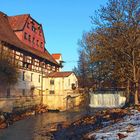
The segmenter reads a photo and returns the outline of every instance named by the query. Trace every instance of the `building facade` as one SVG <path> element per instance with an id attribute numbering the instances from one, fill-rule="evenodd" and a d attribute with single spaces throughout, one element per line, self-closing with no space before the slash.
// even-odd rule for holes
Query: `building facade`
<path id="1" fill-rule="evenodd" d="M 34 20 L 29 16 L 25 23 L 24 24 L 22 30 L 19 29 L 19 23 L 16 24 L 16 21 L 13 21 L 13 19 L 5 14 L 1 12 L 0 15 L 0 53 L 2 58 L 6 53 L 10 58 L 10 60 L 14 66 L 18 68 L 19 74 L 18 83 L 14 86 L 10 88 L 10 91 L 6 91 L 2 90 L 0 92 L 0 96 L 3 97 L 7 97 L 7 95 L 11 97 L 21 97 L 27 96 L 25 97 L 31 96 L 34 94 L 41 97 L 40 95 L 44 93 L 41 92 L 45 91 L 46 87 L 46 79 L 42 77 L 44 77 L 49 73 L 58 71 L 60 66 L 44 47 L 45 40 L 44 37 L 43 32 L 41 27 L 39 31 L 35 30 L 36 34 L 37 34 L 35 40 L 41 44 L 43 45 L 38 46 L 32 46 L 33 40 L 35 34 L 31 25 L 29 29 L 32 31 L 28 32 L 27 31 L 27 23 L 32 20 L 35 21 L 31 23 L 37 28 L 37 22 Z M 26 31 L 28 36 L 28 40 L 24 39 Z M 20 18 L 21 23 L 23 24 L 23 22 Z M 42 25 L 38 24 L 40 28 L 41 26 Z M 13 28 L 13 24 L 14 26 L 16 28 Z M 30 36 L 30 41 L 29 38 L 29 34 Z"/>
<path id="2" fill-rule="evenodd" d="M 78 91 L 78 81 L 76 75 L 72 72 L 54 72 L 49 74 L 48 73 L 47 79 L 48 91 L 44 99 L 47 101 L 46 104 L 48 106 L 48 110 L 49 109 L 57 110 L 55 109 L 61 110 L 65 110 L 73 108 L 73 107 L 78 105 L 80 102 L 81 101 L 80 98 L 81 97 Z"/>
<path id="3" fill-rule="evenodd" d="M 35 20 L 28 14 L 26 14 L 22 15 L 12 16 L 8 17 L 9 22 L 13 30 L 19 39 L 20 40 L 25 44 L 30 47 L 38 50 L 42 52 L 44 52 L 45 40 L 43 31 L 42 26 L 41 24 L 40 24 Z"/>
<path id="4" fill-rule="evenodd" d="M 18 82 L 16 85 L 11 87 L 9 91 L 0 89 L 0 98 L 6 98 L 7 96 L 11 98 L 18 98 L 20 101 L 22 97 L 28 100 L 32 98 L 35 99 L 39 99 L 35 102 L 38 104 L 43 103 L 41 104 L 46 104 L 53 109 L 58 109 L 65 110 L 66 107 L 57 105 L 56 108 L 53 107 L 53 104 L 56 102 L 52 100 L 50 102 L 50 98 L 47 99 L 48 95 L 54 95 L 55 101 L 57 97 L 59 102 L 61 98 L 58 98 L 58 95 L 63 95 L 63 98 L 67 98 L 65 90 L 69 90 L 74 91 L 71 87 L 73 83 L 73 88 L 77 86 L 77 80 L 74 74 L 67 71 L 68 77 L 65 72 L 60 73 L 61 67 L 62 56 L 60 54 L 60 58 L 58 60 L 45 49 L 45 39 L 42 27 L 43 26 L 33 19 L 29 14 L 14 16 L 10 17 L 0 11 L 0 51 L 1 59 L 6 53 L 10 58 L 10 60 L 14 66 L 18 68 L 19 73 Z M 55 85 L 53 85 L 53 80 L 54 78 Z M 59 74 L 59 78 L 55 76 Z M 26 103 L 25 99 L 22 103 Z"/>

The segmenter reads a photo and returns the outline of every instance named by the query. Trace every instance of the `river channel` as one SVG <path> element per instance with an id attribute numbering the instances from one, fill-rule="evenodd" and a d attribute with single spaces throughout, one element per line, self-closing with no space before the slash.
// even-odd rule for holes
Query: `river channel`
<path id="1" fill-rule="evenodd" d="M 75 109 L 70 111 L 64 112 L 48 112 L 40 115 L 32 116 L 23 120 L 18 121 L 14 123 L 15 124 L 9 126 L 8 128 L 0 130 L 0 140 L 49 140 L 43 136 L 43 137 L 40 135 L 38 134 L 42 131 L 46 131 L 50 128 L 51 128 L 53 124 L 64 122 L 72 122 L 79 119 L 80 118 L 84 116 L 88 113 L 86 109 L 81 110 L 77 109 Z M 92 113 L 94 113 L 94 110 L 92 110 Z"/>

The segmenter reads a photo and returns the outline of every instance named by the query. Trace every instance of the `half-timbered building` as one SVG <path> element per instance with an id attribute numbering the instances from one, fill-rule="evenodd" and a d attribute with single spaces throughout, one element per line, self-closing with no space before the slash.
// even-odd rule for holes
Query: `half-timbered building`
<path id="1" fill-rule="evenodd" d="M 11 102 L 14 106 L 18 107 L 25 106 L 30 106 L 32 102 L 36 104 L 42 103 L 46 105 L 51 109 L 67 110 L 69 104 L 71 104 L 71 101 L 75 101 L 72 104 L 76 103 L 76 106 L 80 101 L 79 96 L 76 91 L 77 85 L 77 79 L 75 75 L 71 72 L 60 72 L 62 67 L 62 58 L 61 54 L 55 54 L 51 55 L 45 48 L 45 39 L 42 26 L 28 14 L 21 15 L 15 16 L 8 16 L 0 11 L 0 58 L 6 54 L 10 59 L 10 60 L 15 67 L 18 68 L 19 73 L 18 82 L 17 84 L 9 88 L 3 87 L 6 90 L 0 90 L 0 97 L 5 98 L 4 100 L 0 101 L 0 106 L 7 106 Z M 8 101 L 6 97 L 11 97 Z M 78 101 L 77 99 L 74 97 L 78 97 Z M 13 97 L 12 101 L 10 99 Z M 70 103 L 68 102 L 70 98 Z M 17 99 L 18 96 L 18 101 Z M 11 108 L 11 103 L 10 106 Z"/>
<path id="2" fill-rule="evenodd" d="M 11 60 L 14 65 L 18 68 L 20 72 L 20 76 L 17 85 L 11 88 L 10 93 L 11 96 L 27 96 L 31 94 L 30 90 L 34 89 L 37 91 L 34 93 L 41 94 L 43 90 L 44 91 L 45 91 L 47 87 L 45 83 L 47 79 L 43 78 L 43 77 L 47 75 L 49 73 L 58 71 L 58 70 L 60 66 L 44 47 L 45 43 L 44 33 L 43 32 L 41 24 L 40 24 L 33 19 L 30 15 L 22 15 L 9 17 L 5 14 L 1 12 L 0 15 L 0 52 L 2 57 L 4 53 L 8 53 L 9 57 L 11 57 Z M 7 92 L 1 94 L 1 96 L 6 96 Z"/>

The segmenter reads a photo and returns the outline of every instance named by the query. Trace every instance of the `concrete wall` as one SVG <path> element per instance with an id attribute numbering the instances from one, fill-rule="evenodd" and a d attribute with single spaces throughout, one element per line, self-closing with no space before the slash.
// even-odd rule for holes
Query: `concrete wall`
<path id="1" fill-rule="evenodd" d="M 78 93 L 74 94 L 76 93 L 66 94 L 65 92 L 65 95 L 50 95 L 48 94 L 43 96 L 43 104 L 47 105 L 48 109 L 53 110 L 58 110 L 63 111 L 74 108 L 74 107 L 79 106 L 82 100 L 82 95 Z"/>
<path id="2" fill-rule="evenodd" d="M 47 105 L 48 109 L 53 110 L 62 110 L 60 111 L 66 110 L 66 100 L 65 96 L 61 95 L 47 95 L 43 96 L 43 104 Z"/>

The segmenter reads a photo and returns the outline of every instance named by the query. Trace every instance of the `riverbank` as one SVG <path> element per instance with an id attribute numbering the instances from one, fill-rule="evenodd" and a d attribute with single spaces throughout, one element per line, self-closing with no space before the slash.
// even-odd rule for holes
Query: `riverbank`
<path id="1" fill-rule="evenodd" d="M 19 140 L 17 139 L 25 140 L 25 136 L 27 140 L 32 140 L 30 139 L 37 140 L 92 140 L 94 139 L 99 140 L 103 139 L 105 140 L 109 140 L 109 138 L 111 138 L 110 140 L 116 140 L 121 139 L 125 137 L 128 140 L 134 140 L 134 138 L 129 139 L 129 137 L 133 137 L 139 134 L 137 134 L 140 130 L 140 110 L 140 106 L 130 107 L 123 109 L 119 109 L 95 110 L 88 112 L 84 110 L 76 110 L 64 112 L 54 113 L 48 112 L 43 114 L 34 116 L 35 115 L 32 110 L 32 112 L 26 112 L 27 114 L 26 119 L 22 118 L 24 115 L 20 118 L 24 120 L 15 122 L 15 123 L 6 129 L 2 129 L 0 135 L 0 139 L 3 140 L 8 140 L 13 138 L 13 140 Z M 28 113 L 30 114 L 28 117 Z M 22 138 L 20 137 L 23 136 Z"/>
<path id="2" fill-rule="evenodd" d="M 140 111 L 136 110 L 131 110 L 131 115 L 129 116 L 125 116 L 123 119 L 123 121 L 118 122 L 114 124 L 110 125 L 106 127 L 104 127 L 104 128 L 94 132 L 94 131 L 89 133 L 86 135 L 84 140 L 102 140 L 100 139 L 107 140 L 122 140 L 120 139 L 127 140 L 140 140 Z"/>
<path id="3" fill-rule="evenodd" d="M 14 123 L 16 121 L 18 121 L 34 115 L 35 115 L 47 112 L 48 111 L 47 106 L 42 105 L 38 105 L 27 109 L 21 110 L 23 109 L 18 110 L 14 110 L 12 113 L 4 112 L 0 112 L 0 129 L 2 129 L 6 128 L 10 125 Z"/>
<path id="4" fill-rule="evenodd" d="M 71 124 L 64 123 L 58 125 L 57 130 L 51 132 L 52 136 L 51 134 L 51 139 L 56 140 L 94 140 L 92 139 L 98 140 L 102 139 L 107 140 L 110 138 L 110 140 L 116 140 L 121 139 L 125 137 L 129 137 L 129 133 L 131 133 L 135 131 L 135 130 L 134 126 L 137 125 L 138 126 L 138 130 L 140 130 L 140 126 L 139 125 L 140 123 L 137 124 L 136 120 L 135 123 L 131 123 L 131 121 L 134 117 L 136 119 L 138 118 L 140 122 L 140 106 L 136 106 L 134 107 L 130 107 L 123 109 L 113 109 L 100 111 L 98 112 L 94 115 L 88 116 L 76 121 Z M 115 128 L 118 128 L 114 136 L 114 132 L 113 130 L 111 134 L 111 130 L 117 129 Z M 46 133 L 45 131 L 45 134 L 42 133 L 42 135 L 47 135 L 45 136 L 50 135 L 50 133 Z M 122 129 L 118 127 L 121 125 L 122 127 Z M 128 128 L 127 126 L 126 124 L 128 124 Z M 101 133 L 101 134 L 99 133 L 100 131 Z"/>
<path id="5" fill-rule="evenodd" d="M 56 112 L 48 111 L 48 112 L 36 115 L 33 115 L 19 121 L 14 122 L 14 123 L 7 128 L 5 129 L 0 129 L 0 140 L 51 140 L 49 139 L 51 135 L 47 137 L 45 133 L 49 131 L 51 128 L 51 131 L 55 129 L 55 126 L 57 126 L 57 124 L 61 124 L 66 122 L 69 124 L 83 117 L 87 114 L 87 111 L 83 108 L 81 109 L 75 108 L 70 110 L 62 112 Z M 94 109 L 90 111 L 92 112 L 90 113 L 95 114 L 94 112 L 97 111 Z"/>

